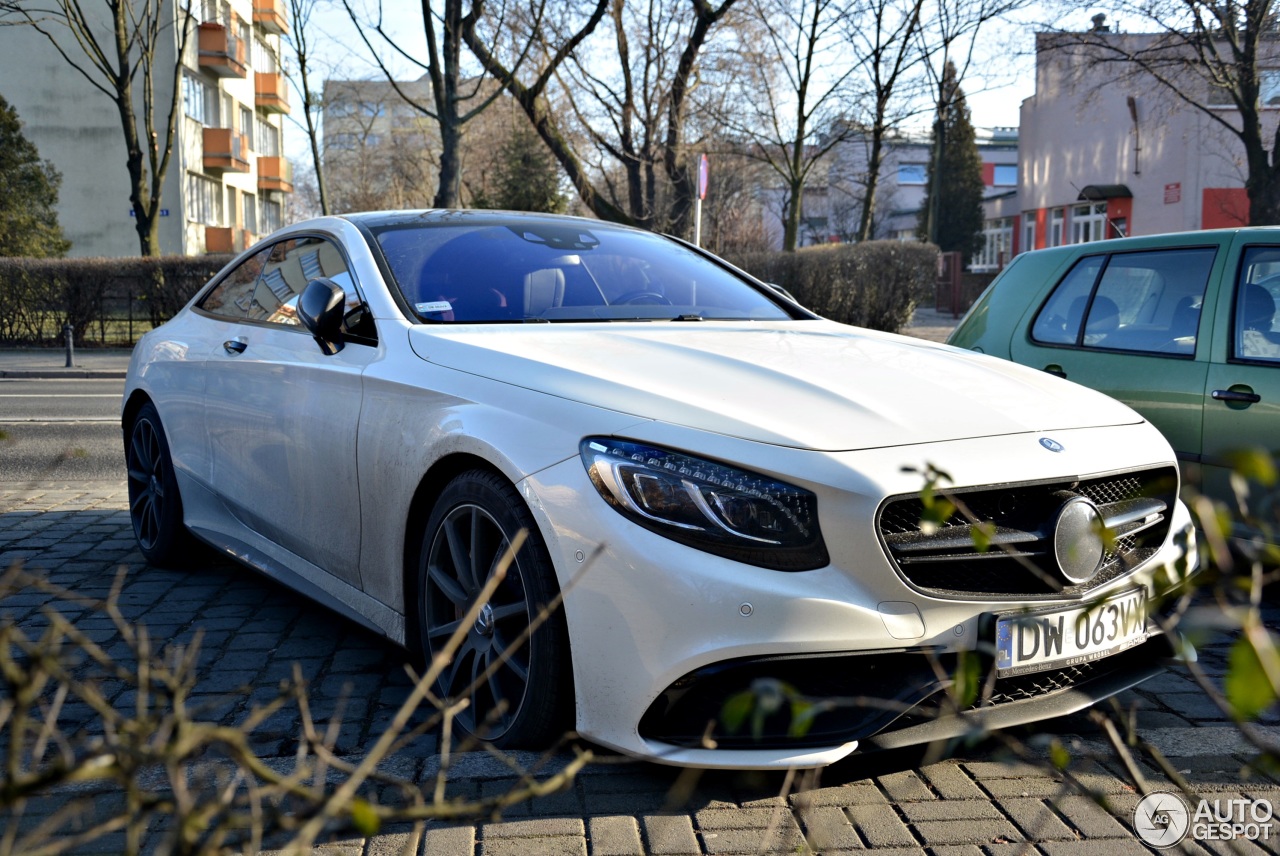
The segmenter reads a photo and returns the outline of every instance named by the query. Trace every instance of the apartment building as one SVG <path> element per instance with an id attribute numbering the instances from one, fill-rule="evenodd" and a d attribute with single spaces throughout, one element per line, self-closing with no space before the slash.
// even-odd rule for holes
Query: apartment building
<path id="1" fill-rule="evenodd" d="M 177 57 L 178 28 L 185 17 L 186 2 L 179 0 L 167 7 L 175 18 L 156 55 L 155 98 L 159 125 L 166 119 L 173 78 L 162 70 L 181 64 L 177 141 L 163 190 L 159 234 L 161 251 L 167 255 L 238 251 L 284 224 L 285 196 L 293 191 L 291 167 L 283 153 L 282 119 L 289 110 L 288 85 L 280 63 L 281 36 L 288 32 L 285 0 L 191 0 L 192 31 L 183 57 Z M 73 70 L 44 37 L 24 27 L 0 27 L 0 89 L 22 117 L 25 133 L 63 175 L 58 214 L 75 256 L 125 256 L 138 254 L 137 234 L 133 226 L 125 148 L 115 103 Z"/>
<path id="2" fill-rule="evenodd" d="M 866 189 L 870 139 L 854 135 L 833 148 L 814 175 L 816 179 L 806 190 L 802 244 L 856 240 Z M 885 141 L 876 194 L 875 216 L 872 226 L 874 237 L 915 241 L 920 207 L 924 204 L 928 166 L 933 149 L 928 135 L 901 134 Z M 1017 190 L 1019 131 L 1016 127 L 975 128 L 976 141 L 983 168 L 984 199 L 1003 199 Z M 773 214 L 767 225 L 771 235 L 780 236 L 780 194 L 771 195 L 775 204 L 765 206 Z"/>

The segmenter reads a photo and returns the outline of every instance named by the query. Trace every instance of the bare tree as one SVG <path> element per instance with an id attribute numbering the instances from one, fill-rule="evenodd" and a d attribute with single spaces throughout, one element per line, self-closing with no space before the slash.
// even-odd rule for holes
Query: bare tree
<path id="1" fill-rule="evenodd" d="M 854 124 L 843 120 L 849 109 L 847 84 L 857 69 L 842 56 L 846 10 L 844 0 L 753 0 L 746 6 L 753 23 L 750 32 L 759 33 L 757 48 L 743 44 L 744 72 L 735 76 L 736 86 L 744 89 L 724 118 L 730 132 L 750 142 L 748 152 L 770 167 L 782 184 L 783 250 L 794 251 L 800 239 L 806 186 L 816 167 L 832 149 L 857 132 Z"/>
<path id="2" fill-rule="evenodd" d="M 433 179 L 438 172 L 438 147 L 434 124 L 408 106 L 394 90 L 380 81 L 348 81 L 328 80 L 322 96 L 327 109 L 323 159 L 329 174 L 330 210 L 335 213 L 393 207 L 428 207 L 432 201 Z"/>
<path id="3" fill-rule="evenodd" d="M 86 9 L 82 0 L 46 0 L 42 2 L 0 0 L 0 25 L 27 25 L 45 37 L 66 63 L 105 96 L 111 99 L 116 107 L 126 147 L 132 208 L 142 256 L 153 256 L 160 252 L 158 232 L 162 191 L 176 140 L 181 94 L 182 60 L 196 25 L 189 3 L 163 0 L 104 0 L 103 7 Z M 157 92 L 157 81 L 169 87 Z"/>
<path id="4" fill-rule="evenodd" d="M 920 80 L 914 76 L 924 58 L 917 39 L 925 0 L 857 0 L 847 19 L 848 40 L 861 75 L 870 109 L 869 114 L 861 123 L 861 135 L 866 148 L 865 169 L 859 179 L 862 189 L 860 209 L 855 237 L 860 241 L 873 239 L 881 175 L 889 137 L 913 110 L 903 105 L 911 103 L 918 92 Z"/>
<path id="5" fill-rule="evenodd" d="M 1176 102 L 1201 113 L 1211 125 L 1239 141 L 1244 153 L 1246 193 L 1250 204 L 1250 225 L 1280 224 L 1280 130 L 1265 115 L 1264 89 L 1274 95 L 1274 69 L 1280 56 L 1275 0 L 1155 0 L 1141 3 L 1124 0 L 1111 8 L 1146 32 L 1115 34 L 1103 25 L 1082 33 L 1056 32 L 1051 49 L 1085 51 L 1084 63 L 1095 75 L 1099 64 L 1109 69 L 1108 82 L 1127 79 L 1156 85 Z"/>
<path id="6" fill-rule="evenodd" d="M 501 59 L 491 45 L 498 41 L 492 23 L 475 14 L 464 32 L 468 46 L 484 66 L 513 96 L 557 159 L 586 207 L 603 219 L 683 233 L 688 232 L 697 178 L 686 137 L 701 55 L 712 32 L 738 0 L 723 0 L 718 6 L 703 0 L 653 0 L 643 7 L 618 0 L 596 0 L 578 14 L 542 0 L 530 0 L 520 17 L 529 35 L 542 34 L 541 48 L 522 74 Z M 584 42 L 608 15 L 612 44 L 607 59 Z"/>
<path id="7" fill-rule="evenodd" d="M 331 214 L 322 155 L 318 114 L 323 110 L 323 100 L 320 93 L 313 88 L 312 79 L 316 59 L 311 49 L 311 18 L 321 0 L 288 0 L 291 28 L 283 40 L 292 50 L 296 64 L 296 73 L 288 76 L 302 100 L 303 112 L 303 129 L 307 136 L 312 157 L 313 176 L 318 198 L 320 214 Z"/>
<path id="8" fill-rule="evenodd" d="M 930 0 L 923 13 L 924 25 L 916 31 L 921 52 L 928 59 L 924 66 L 932 92 L 933 112 L 933 147 L 931 155 L 931 173 L 937 173 L 946 143 L 946 120 L 957 92 L 979 57 L 980 34 L 994 22 L 1004 19 L 1029 5 L 1030 0 Z M 931 242 L 937 243 L 937 233 L 939 196 L 931 197 L 921 230 Z M 954 68 L 954 77 L 947 73 L 948 65 Z"/>
<path id="9" fill-rule="evenodd" d="M 484 74 L 464 78 L 462 50 L 464 31 L 475 26 L 476 19 L 485 14 L 485 2 L 473 2 L 466 13 L 464 0 L 420 0 L 427 56 L 423 59 L 412 54 L 388 32 L 381 0 L 373 21 L 362 21 L 348 0 L 342 1 L 363 42 L 387 80 L 404 101 L 437 124 L 439 133 L 438 178 L 433 206 L 443 208 L 459 207 L 461 199 L 463 137 L 466 126 L 489 108 L 502 91 L 499 86 L 487 86 Z M 425 71 L 431 85 L 426 98 L 410 91 L 397 80 L 386 59 L 365 31 L 371 29 L 394 54 Z M 505 29 L 503 14 L 498 14 L 498 29 Z M 518 58 L 513 67 L 518 68 L 521 62 Z"/>

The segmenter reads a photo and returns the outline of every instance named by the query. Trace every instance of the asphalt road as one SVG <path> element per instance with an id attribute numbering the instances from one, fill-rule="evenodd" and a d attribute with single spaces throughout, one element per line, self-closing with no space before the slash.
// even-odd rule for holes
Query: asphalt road
<path id="1" fill-rule="evenodd" d="M 0 379 L 0 482 L 23 484 L 74 481 L 122 480 L 125 474 L 118 414 L 124 379 Z"/>

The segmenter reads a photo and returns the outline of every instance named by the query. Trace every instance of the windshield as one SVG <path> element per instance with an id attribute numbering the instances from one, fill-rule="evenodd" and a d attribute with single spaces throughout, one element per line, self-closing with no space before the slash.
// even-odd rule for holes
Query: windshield
<path id="1" fill-rule="evenodd" d="M 742 279 L 677 242 L 649 233 L 567 220 L 563 222 L 517 221 L 511 224 L 401 223 L 373 230 L 400 291 L 421 321 L 439 323 L 549 321 L 749 319 L 783 320 L 793 315 Z"/>

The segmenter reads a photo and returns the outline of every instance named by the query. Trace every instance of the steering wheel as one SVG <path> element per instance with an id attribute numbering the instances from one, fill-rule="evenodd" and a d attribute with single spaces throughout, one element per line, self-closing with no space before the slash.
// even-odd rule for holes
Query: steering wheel
<path id="1" fill-rule="evenodd" d="M 654 305 L 672 305 L 672 301 L 664 295 L 656 292 L 640 290 L 628 292 L 611 301 L 610 305 L 629 305 L 633 304 Z"/>

